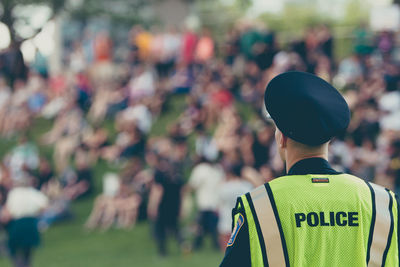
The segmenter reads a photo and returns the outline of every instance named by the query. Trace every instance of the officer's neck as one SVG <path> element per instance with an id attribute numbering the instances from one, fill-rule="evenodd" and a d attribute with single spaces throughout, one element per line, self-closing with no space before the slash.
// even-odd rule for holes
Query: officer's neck
<path id="1" fill-rule="evenodd" d="M 309 158 L 322 158 L 326 160 L 328 160 L 328 143 L 326 143 L 318 147 L 304 147 L 288 144 L 288 145 L 285 152 L 285 158 L 286 170 L 289 171 L 292 166 L 299 161 Z"/>

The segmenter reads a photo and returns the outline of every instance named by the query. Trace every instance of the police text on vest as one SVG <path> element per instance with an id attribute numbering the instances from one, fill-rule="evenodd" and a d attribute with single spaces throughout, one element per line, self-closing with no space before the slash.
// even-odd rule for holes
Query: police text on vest
<path id="1" fill-rule="evenodd" d="M 295 213 L 295 219 L 297 227 L 302 227 L 302 222 L 306 222 L 308 226 L 313 227 L 320 225 L 321 226 L 359 226 L 358 219 L 358 212 L 345 212 L 339 211 L 341 212 L 310 212 L 306 214 L 304 213 Z"/>

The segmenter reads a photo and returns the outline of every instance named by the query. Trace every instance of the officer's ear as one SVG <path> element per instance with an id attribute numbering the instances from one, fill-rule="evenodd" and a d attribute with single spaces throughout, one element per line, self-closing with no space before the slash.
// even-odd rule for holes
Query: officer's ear
<path id="1" fill-rule="evenodd" d="M 281 131 L 281 139 L 280 141 L 281 145 L 280 143 L 281 148 L 285 148 L 287 147 L 287 143 L 288 137 L 286 137 Z"/>
<path id="2" fill-rule="evenodd" d="M 277 127 L 276 129 L 275 136 L 276 142 L 279 148 L 286 148 L 287 144 L 287 139 L 288 139 Z"/>

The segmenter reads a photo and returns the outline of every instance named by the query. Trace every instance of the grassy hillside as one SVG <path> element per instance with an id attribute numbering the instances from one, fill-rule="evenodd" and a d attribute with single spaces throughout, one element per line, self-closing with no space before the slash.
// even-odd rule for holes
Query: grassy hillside
<path id="1" fill-rule="evenodd" d="M 183 253 L 178 250 L 176 243 L 172 239 L 169 244 L 170 256 L 161 259 L 157 254 L 156 245 L 152 237 L 152 231 L 150 223 L 145 222 L 137 225 L 131 230 L 124 230 L 112 229 L 106 232 L 97 231 L 88 232 L 82 227 L 92 208 L 94 196 L 101 191 L 102 175 L 112 168 L 102 160 L 94 167 L 95 187 L 95 193 L 93 197 L 87 199 L 74 202 L 72 206 L 74 218 L 68 221 L 51 226 L 43 235 L 42 246 L 35 252 L 33 267 L 113 267 L 136 266 L 163 266 L 167 267 L 192 266 L 216 266 L 222 259 L 224 253 L 213 251 L 209 242 L 201 252 Z M 185 105 L 183 96 L 175 96 L 168 101 L 166 110 L 157 121 L 152 130 L 152 135 L 160 135 L 165 133 L 167 125 L 178 117 Z M 41 135 L 50 129 L 52 122 L 42 119 L 37 119 L 28 132 L 28 136 L 34 141 L 38 141 Z M 6 139 L 0 139 L 0 153 L 1 157 L 16 145 L 16 138 Z M 51 146 L 39 146 L 40 153 L 50 158 L 53 150 Z M 7 258 L 0 256 L 0 267 L 8 267 L 12 266 Z M 108 121 L 104 124 L 108 129 L 112 129 L 112 122 Z"/>

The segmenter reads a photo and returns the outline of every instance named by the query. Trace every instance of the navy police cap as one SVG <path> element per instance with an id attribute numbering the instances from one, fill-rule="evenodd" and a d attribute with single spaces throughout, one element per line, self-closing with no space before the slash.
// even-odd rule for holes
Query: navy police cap
<path id="1" fill-rule="evenodd" d="M 272 79 L 266 88 L 264 98 L 266 110 L 274 121 L 278 129 L 286 136 L 298 142 L 312 146 L 316 146 L 326 142 L 345 131 L 350 121 L 350 111 L 346 102 L 342 96 L 334 87 L 324 80 L 312 74 L 301 72 L 293 71 L 283 73 Z"/>

